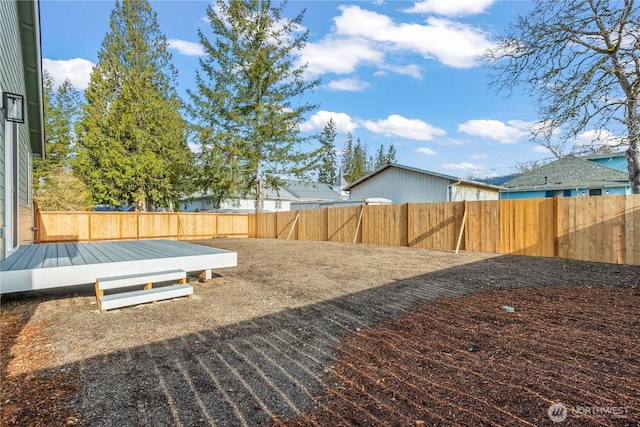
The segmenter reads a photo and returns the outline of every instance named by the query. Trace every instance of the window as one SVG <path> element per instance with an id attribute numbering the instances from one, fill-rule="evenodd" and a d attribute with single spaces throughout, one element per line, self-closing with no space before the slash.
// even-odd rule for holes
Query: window
<path id="1" fill-rule="evenodd" d="M 546 191 L 545 193 L 545 197 L 554 197 L 554 195 L 555 195 L 553 191 Z"/>
<path id="2" fill-rule="evenodd" d="M 239 208 L 240 206 L 240 200 L 232 200 L 231 203 L 230 203 L 233 208 Z"/>
<path id="3" fill-rule="evenodd" d="M 275 209 L 282 209 L 282 201 L 275 201 Z"/>
<path id="4" fill-rule="evenodd" d="M 572 193 L 572 191 L 570 190 L 564 190 L 563 195 L 565 197 L 571 197 Z"/>
<path id="5" fill-rule="evenodd" d="M 589 189 L 589 196 L 598 196 L 602 195 L 602 189 Z"/>

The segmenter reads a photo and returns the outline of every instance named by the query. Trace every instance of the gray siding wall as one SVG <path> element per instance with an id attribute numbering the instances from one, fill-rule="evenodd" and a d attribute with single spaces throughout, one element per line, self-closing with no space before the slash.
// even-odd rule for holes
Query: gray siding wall
<path id="1" fill-rule="evenodd" d="M 0 8 L 0 90 L 24 95 L 26 93 L 20 37 L 20 29 L 18 24 L 17 3 L 12 0 L 1 0 Z M 29 128 L 28 117 L 24 124 L 18 124 L 18 152 L 19 166 L 18 173 L 19 177 L 18 190 L 19 203 L 20 207 L 19 212 L 18 236 L 20 244 L 29 243 L 33 241 L 33 233 L 29 230 L 33 223 L 33 207 L 27 203 L 30 199 L 27 194 L 32 190 L 26 186 L 30 181 L 27 176 L 29 172 L 28 162 L 30 149 Z M 5 193 L 5 187 L 7 180 L 5 173 L 5 130 L 4 115 L 0 119 L 0 226 L 5 226 L 5 211 L 11 207 L 6 206 Z M 5 240 L 0 238 L 0 259 L 4 258 L 5 246 Z"/>
<path id="2" fill-rule="evenodd" d="M 439 202 L 448 200 L 448 188 L 450 180 L 434 176 L 394 167 L 391 167 L 361 183 L 350 190 L 351 198 L 358 199 L 377 197 L 389 199 L 394 203 L 402 203 Z"/>

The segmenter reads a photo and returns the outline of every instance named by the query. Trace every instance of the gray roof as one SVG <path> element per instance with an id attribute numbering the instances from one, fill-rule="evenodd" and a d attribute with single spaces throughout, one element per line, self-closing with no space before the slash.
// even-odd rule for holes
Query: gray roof
<path id="1" fill-rule="evenodd" d="M 475 181 L 444 174 L 429 171 L 421 169 L 398 164 L 388 164 L 384 166 L 352 183 L 343 189 L 345 190 L 349 190 L 354 187 L 376 175 L 390 168 L 397 168 L 437 177 L 448 180 L 452 182 L 458 182 L 475 186 L 493 189 L 497 191 L 500 187 L 482 182 Z"/>
<path id="2" fill-rule="evenodd" d="M 340 194 L 333 190 L 331 186 L 327 184 L 308 182 L 307 183 L 293 180 L 284 180 L 281 185 L 277 190 L 272 188 L 266 187 L 264 191 L 264 197 L 268 200 L 285 200 L 289 201 L 308 200 L 316 201 L 317 200 L 341 200 Z M 205 193 L 199 192 L 192 195 L 190 199 L 206 199 L 212 197 L 210 192 Z"/>
<path id="3" fill-rule="evenodd" d="M 287 180 L 281 189 L 284 189 L 295 196 L 300 199 L 319 200 L 340 200 L 340 194 L 333 190 L 331 186 L 327 184 L 310 182 L 308 183 L 297 181 Z"/>
<path id="4" fill-rule="evenodd" d="M 627 174 L 618 170 L 603 166 L 594 162 L 572 156 L 567 156 L 523 174 L 501 185 L 510 190 L 554 190 L 578 188 L 592 188 L 617 187 L 629 185 L 629 178 Z"/>

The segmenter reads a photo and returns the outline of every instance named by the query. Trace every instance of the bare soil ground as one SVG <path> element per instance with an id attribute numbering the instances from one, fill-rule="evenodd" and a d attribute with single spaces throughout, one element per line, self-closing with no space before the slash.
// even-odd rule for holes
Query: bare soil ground
<path id="1" fill-rule="evenodd" d="M 2 387 L 0 399 L 2 425 L 170 426 L 231 425 L 552 425 L 547 410 L 552 403 L 563 402 L 567 411 L 566 425 L 637 425 L 640 415 L 640 266 L 624 266 L 552 259 L 315 242 L 215 239 L 197 243 L 238 251 L 239 267 L 219 270 L 219 276 L 203 282 L 194 279 L 195 298 L 132 307 L 101 314 L 97 311 L 91 285 L 44 293 L 23 293 L 2 296 Z"/>

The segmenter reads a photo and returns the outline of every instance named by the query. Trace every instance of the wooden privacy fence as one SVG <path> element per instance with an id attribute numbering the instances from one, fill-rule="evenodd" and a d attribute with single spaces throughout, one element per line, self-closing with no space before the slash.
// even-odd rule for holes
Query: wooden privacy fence
<path id="1" fill-rule="evenodd" d="M 471 251 L 538 256 L 554 256 L 601 262 L 640 264 L 640 195 L 629 195 L 487 201 L 362 206 L 254 214 L 249 216 L 249 237 L 301 240 L 329 241 L 415 247 L 448 250 L 463 249 Z"/>
<path id="2" fill-rule="evenodd" d="M 231 237 L 244 238 L 248 237 L 248 214 L 191 213 L 175 213 L 99 212 L 58 212 L 36 211 L 35 220 L 37 229 L 34 240 L 38 243 L 63 242 L 156 239 L 162 238 L 176 240 L 199 239 L 206 239 L 218 237 Z"/>
<path id="3" fill-rule="evenodd" d="M 628 195 L 488 201 L 359 206 L 254 214 L 95 212 L 36 212 L 36 243 L 52 242 L 124 240 L 168 238 L 180 240 L 222 237 L 242 237 L 363 243 L 448 250 L 462 249 L 471 251 L 538 256 L 554 256 L 600 262 L 640 264 L 640 195 Z"/>

